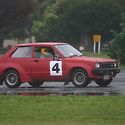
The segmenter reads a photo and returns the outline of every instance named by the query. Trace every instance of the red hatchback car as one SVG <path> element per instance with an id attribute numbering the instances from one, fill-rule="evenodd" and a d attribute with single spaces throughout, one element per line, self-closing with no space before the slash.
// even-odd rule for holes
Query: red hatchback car
<path id="1" fill-rule="evenodd" d="M 38 87 L 42 85 L 45 81 L 60 81 L 71 82 L 77 87 L 84 87 L 88 85 L 93 80 L 100 86 L 105 86 L 109 85 L 112 81 L 113 77 L 115 77 L 118 72 L 119 74 L 120 70 L 116 60 L 99 58 L 86 57 L 80 52 L 70 45 L 66 43 L 59 43 L 50 42 L 46 43 L 38 43 L 20 44 L 13 48 L 7 51 L 4 55 L 0 57 L 0 83 L 2 86 L 3 82 L 10 88 L 15 88 L 19 86 L 23 83 L 27 82 L 33 87 Z"/>

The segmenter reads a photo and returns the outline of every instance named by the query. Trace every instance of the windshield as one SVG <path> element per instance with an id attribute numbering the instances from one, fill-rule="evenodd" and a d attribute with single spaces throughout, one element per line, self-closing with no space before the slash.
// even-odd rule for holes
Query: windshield
<path id="1" fill-rule="evenodd" d="M 61 45 L 55 46 L 61 53 L 64 57 L 69 57 L 78 56 L 82 56 L 82 53 L 75 49 L 75 48 L 68 44 L 65 44 Z"/>

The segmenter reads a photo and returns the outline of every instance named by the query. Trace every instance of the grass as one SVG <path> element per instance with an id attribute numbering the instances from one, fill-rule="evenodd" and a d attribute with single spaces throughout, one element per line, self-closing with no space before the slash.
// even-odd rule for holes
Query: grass
<path id="1" fill-rule="evenodd" d="M 0 96 L 0 125 L 124 125 L 125 123 L 125 97 L 123 96 L 90 96 L 39 96 Z"/>
<path id="2" fill-rule="evenodd" d="M 83 52 L 83 54 L 87 56 L 94 57 L 106 58 L 110 58 L 106 52 L 101 52 L 100 54 L 96 53 L 95 54 L 92 52 L 86 51 L 88 52 Z"/>

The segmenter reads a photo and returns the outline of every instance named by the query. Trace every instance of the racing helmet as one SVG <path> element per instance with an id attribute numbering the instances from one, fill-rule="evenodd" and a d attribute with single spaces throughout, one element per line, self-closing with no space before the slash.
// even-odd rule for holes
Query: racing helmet
<path id="1" fill-rule="evenodd" d="M 41 48 L 41 53 L 44 54 L 48 54 L 48 49 L 46 48 Z"/>

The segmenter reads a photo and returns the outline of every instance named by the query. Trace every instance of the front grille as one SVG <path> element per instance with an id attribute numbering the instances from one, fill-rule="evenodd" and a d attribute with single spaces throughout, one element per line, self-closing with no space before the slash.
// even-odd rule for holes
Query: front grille
<path id="1" fill-rule="evenodd" d="M 111 62 L 109 63 L 110 62 L 106 63 L 108 62 L 104 63 L 101 63 L 100 68 L 114 68 L 115 67 L 113 62 L 112 64 Z"/>

